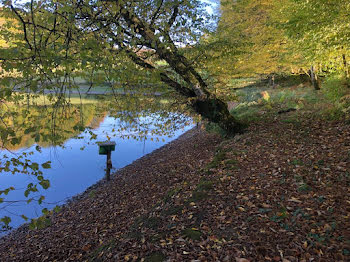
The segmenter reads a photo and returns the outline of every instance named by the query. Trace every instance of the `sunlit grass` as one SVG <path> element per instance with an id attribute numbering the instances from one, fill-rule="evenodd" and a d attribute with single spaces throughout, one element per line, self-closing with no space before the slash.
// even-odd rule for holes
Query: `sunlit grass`
<path id="1" fill-rule="evenodd" d="M 26 106 L 24 105 L 34 106 L 38 106 L 51 105 L 55 104 L 58 100 L 58 98 L 52 95 L 47 95 L 19 94 L 15 94 L 13 100 L 20 106 Z M 96 99 L 92 97 L 93 98 L 89 98 L 83 97 L 81 98 L 77 95 L 70 97 L 64 97 L 65 101 L 66 102 L 73 105 L 88 104 L 97 104 L 99 101 Z M 15 104 L 15 102 L 12 102 L 12 104 Z"/>
<path id="2" fill-rule="evenodd" d="M 314 90 L 307 82 L 299 83 L 292 79 L 293 81 L 282 79 L 281 85 L 277 80 L 274 88 L 270 86 L 265 82 L 257 82 L 253 85 L 249 85 L 236 91 L 239 104 L 230 112 L 240 120 L 246 122 L 252 122 L 264 119 L 268 116 L 275 115 L 279 112 L 290 109 L 297 110 L 294 114 L 307 113 L 311 113 L 315 116 L 327 119 L 339 119 L 346 116 L 346 112 L 350 112 L 350 89 L 345 87 L 344 80 L 340 77 L 333 76 L 325 80 L 322 85 L 322 89 L 319 91 Z"/>

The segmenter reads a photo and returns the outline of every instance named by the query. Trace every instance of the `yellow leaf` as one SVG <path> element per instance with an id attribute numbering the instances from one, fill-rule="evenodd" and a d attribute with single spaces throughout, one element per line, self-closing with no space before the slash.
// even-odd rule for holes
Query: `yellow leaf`
<path id="1" fill-rule="evenodd" d="M 303 244 L 304 248 L 307 248 L 308 244 L 306 240 Z"/>

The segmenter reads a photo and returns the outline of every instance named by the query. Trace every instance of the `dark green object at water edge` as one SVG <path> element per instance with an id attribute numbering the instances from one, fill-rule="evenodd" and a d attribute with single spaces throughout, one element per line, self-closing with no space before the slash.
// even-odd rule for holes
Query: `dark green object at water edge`
<path id="1" fill-rule="evenodd" d="M 115 151 L 115 147 L 116 143 L 112 141 L 108 141 L 104 142 L 100 142 L 96 143 L 99 145 L 99 155 L 107 155 L 109 151 L 110 152 Z"/>

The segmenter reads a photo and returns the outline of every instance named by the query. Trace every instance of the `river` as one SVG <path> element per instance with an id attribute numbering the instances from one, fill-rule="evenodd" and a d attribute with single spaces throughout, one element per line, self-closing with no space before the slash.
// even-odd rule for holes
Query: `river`
<path id="1" fill-rule="evenodd" d="M 3 169 L 0 175 L 0 186 L 2 202 L 0 206 L 0 218 L 11 219 L 10 226 L 16 228 L 25 222 L 41 216 L 43 209 L 51 210 L 55 207 L 63 204 L 77 194 L 81 193 L 104 177 L 106 165 L 106 155 L 99 155 L 97 142 L 109 140 L 116 142 L 116 149 L 112 154 L 113 172 L 131 163 L 135 160 L 147 154 L 173 140 L 194 126 L 191 119 L 175 112 L 171 113 L 165 113 L 156 109 L 150 110 L 141 109 L 137 112 L 123 108 L 113 108 L 113 110 L 100 110 L 97 104 L 85 106 L 84 115 L 81 110 L 70 109 L 69 121 L 57 119 L 54 140 L 52 134 L 52 124 L 47 124 L 52 116 L 47 109 L 30 108 L 31 117 L 20 118 L 22 110 L 17 110 L 19 119 L 10 121 L 19 126 L 16 131 L 21 140 L 13 145 L 9 143 L 0 151 L 0 167 L 6 166 L 6 161 L 17 159 L 27 162 L 30 167 L 32 163 L 38 163 L 41 169 L 26 173 L 19 171 L 10 173 L 17 168 L 12 160 L 8 170 Z M 83 115 L 85 119 L 81 125 L 71 119 L 79 119 Z M 41 184 L 42 181 L 49 181 L 50 186 L 45 190 L 47 183 Z M 29 186 L 31 188 L 26 196 L 25 192 Z M 12 189 L 7 193 L 3 191 L 8 188 Z M 49 126 L 50 132 L 44 129 Z M 49 162 L 48 166 L 40 165 Z M 24 122 L 29 123 L 24 127 Z M 6 229 L 2 234 L 7 233 Z"/>

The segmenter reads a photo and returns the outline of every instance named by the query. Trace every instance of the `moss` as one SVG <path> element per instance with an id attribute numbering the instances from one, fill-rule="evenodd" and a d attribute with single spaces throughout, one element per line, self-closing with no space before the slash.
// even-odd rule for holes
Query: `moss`
<path id="1" fill-rule="evenodd" d="M 148 228 L 155 229 L 160 225 L 161 221 L 161 219 L 157 217 L 139 216 L 141 217 L 136 218 L 132 226 L 131 225 L 131 229 L 136 229 L 143 226 Z"/>
<path id="2" fill-rule="evenodd" d="M 195 191 L 192 193 L 192 197 L 188 200 L 191 202 L 194 202 L 202 200 L 208 197 L 208 194 L 205 192 L 199 191 Z"/>
<path id="3" fill-rule="evenodd" d="M 202 200 L 208 197 L 209 196 L 207 192 L 213 189 L 213 186 L 214 182 L 212 181 L 201 179 L 201 180 L 194 191 L 193 190 L 192 196 L 189 200 L 189 202 L 194 202 Z"/>
<path id="4" fill-rule="evenodd" d="M 188 238 L 194 240 L 200 240 L 200 238 L 202 234 L 200 231 L 188 228 L 183 231 L 183 235 Z"/>
<path id="5" fill-rule="evenodd" d="M 217 168 L 222 161 L 226 159 L 226 152 L 220 150 L 214 157 L 213 159 L 207 166 L 208 169 Z"/>
<path id="6" fill-rule="evenodd" d="M 218 124 L 210 122 L 209 122 L 205 124 L 205 128 L 208 133 L 212 133 L 220 135 L 221 137 L 225 137 L 226 135 L 225 129 L 224 131 Z"/>
<path id="7" fill-rule="evenodd" d="M 125 236 L 128 238 L 139 240 L 142 238 L 141 228 L 144 227 L 155 230 L 161 225 L 161 219 L 154 217 L 141 216 L 137 218 L 136 218 L 134 222 L 130 228 L 130 232 Z"/>
<path id="8" fill-rule="evenodd" d="M 197 186 L 196 190 L 199 191 L 207 191 L 213 189 L 213 182 L 211 181 L 201 180 L 199 184 Z"/>

